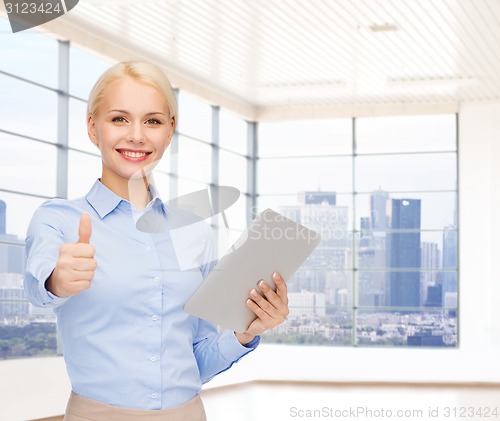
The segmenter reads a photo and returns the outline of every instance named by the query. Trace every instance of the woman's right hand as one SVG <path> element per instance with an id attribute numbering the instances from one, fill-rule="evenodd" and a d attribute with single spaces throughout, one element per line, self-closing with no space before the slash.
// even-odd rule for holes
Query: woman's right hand
<path id="1" fill-rule="evenodd" d="M 47 280 L 45 286 L 47 290 L 58 297 L 65 298 L 78 293 L 89 288 L 94 275 L 94 271 L 97 265 L 94 255 L 94 248 L 90 243 L 90 238 L 92 229 L 90 215 L 85 212 L 81 218 L 79 226 L 79 238 L 77 243 L 71 243 L 65 244 L 60 247 L 58 260 L 55 268 L 50 276 Z"/>

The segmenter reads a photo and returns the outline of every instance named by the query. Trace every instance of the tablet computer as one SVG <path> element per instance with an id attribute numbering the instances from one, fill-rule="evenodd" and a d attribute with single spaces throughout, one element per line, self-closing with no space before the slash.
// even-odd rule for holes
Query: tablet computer
<path id="1" fill-rule="evenodd" d="M 275 286 L 272 280 L 272 272 L 278 272 L 286 283 L 322 240 L 318 233 L 299 224 L 270 209 L 266 209 L 256 217 L 238 239 L 228 253 L 224 255 L 200 286 L 186 303 L 183 309 L 190 314 L 213 323 L 224 329 L 229 329 L 243 333 L 257 316 L 246 306 L 246 301 L 249 297 L 249 289 L 256 288 L 258 292 L 257 284 L 262 278 L 275 290 Z"/>

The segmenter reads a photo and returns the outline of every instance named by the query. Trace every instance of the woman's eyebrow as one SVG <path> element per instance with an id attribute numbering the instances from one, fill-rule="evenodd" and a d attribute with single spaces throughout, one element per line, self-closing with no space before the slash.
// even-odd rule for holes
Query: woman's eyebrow
<path id="1" fill-rule="evenodd" d="M 129 114 L 129 112 L 125 110 L 117 109 L 111 109 L 113 110 L 109 110 L 108 113 L 112 113 L 117 112 L 115 113 Z M 163 112 L 159 111 L 153 111 L 145 114 L 145 116 L 158 115 L 167 115 Z"/>

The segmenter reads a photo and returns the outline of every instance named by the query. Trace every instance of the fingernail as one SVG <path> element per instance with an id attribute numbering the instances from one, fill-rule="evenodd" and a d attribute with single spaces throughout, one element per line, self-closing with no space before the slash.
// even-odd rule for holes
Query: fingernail
<path id="1" fill-rule="evenodd" d="M 251 292 L 252 295 L 256 297 L 258 296 L 258 292 L 254 289 L 252 289 Z"/>
<path id="2" fill-rule="evenodd" d="M 258 286 L 262 289 L 266 289 L 267 287 L 267 286 L 264 281 L 265 280 L 261 280 L 258 284 Z"/>
<path id="3" fill-rule="evenodd" d="M 278 276 L 277 272 L 275 272 L 272 274 L 272 278 L 276 280 L 280 279 L 279 278 L 279 274 Z"/>

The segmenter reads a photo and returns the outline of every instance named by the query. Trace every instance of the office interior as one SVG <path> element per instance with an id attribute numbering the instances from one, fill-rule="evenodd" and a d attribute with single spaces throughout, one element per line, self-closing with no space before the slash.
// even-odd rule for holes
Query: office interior
<path id="1" fill-rule="evenodd" d="M 484 419 L 500 419 L 500 270 L 496 260 L 500 252 L 500 120 L 500 4 L 495 0 L 449 0 L 425 2 L 406 0 L 205 0 L 82 1 L 63 16 L 26 31 L 12 33 L 4 3 L 0 3 L 0 233 L 0 330 L 31 327 L 50 330 L 51 343 L 37 353 L 25 344 L 0 335 L 0 420 L 61 420 L 70 390 L 52 314 L 31 308 L 21 293 L 24 236 L 32 214 L 41 203 L 53 197 L 72 198 L 83 196 L 100 173 L 99 154 L 87 138 L 85 105 L 93 83 L 106 68 L 121 60 L 147 60 L 158 64 L 168 76 L 179 100 L 179 123 L 172 144 L 154 176 L 163 196 L 171 199 L 212 186 L 231 185 L 241 191 L 237 203 L 209 221 L 220 236 L 220 254 L 240 235 L 255 213 L 268 207 L 289 215 L 308 215 L 308 223 L 318 228 L 318 215 L 328 220 L 322 226 L 331 242 L 291 283 L 292 313 L 285 327 L 264 338 L 257 350 L 205 385 L 202 393 L 209 420 L 279 420 L 353 417 L 380 418 L 383 410 L 400 419 Z M 408 241 L 412 233 L 413 263 L 395 263 L 402 255 L 395 240 Z M 413 290 L 395 293 L 405 274 Z M 394 215 L 408 211 L 406 219 Z"/>

